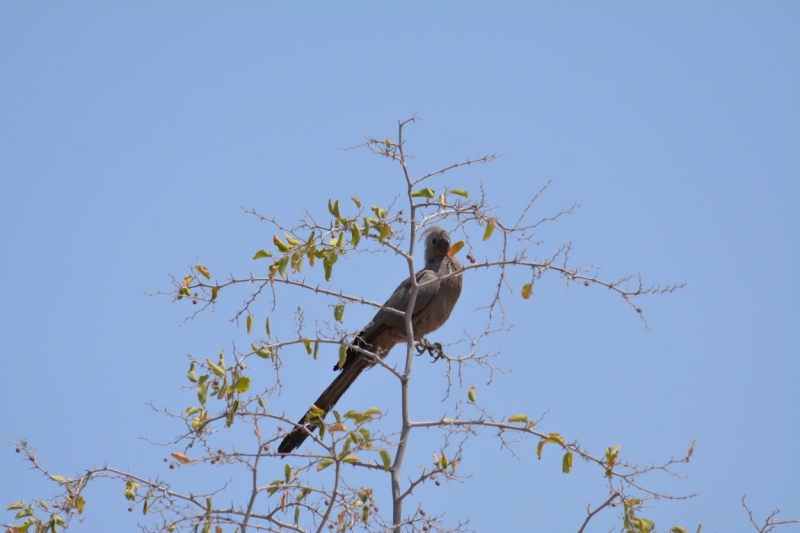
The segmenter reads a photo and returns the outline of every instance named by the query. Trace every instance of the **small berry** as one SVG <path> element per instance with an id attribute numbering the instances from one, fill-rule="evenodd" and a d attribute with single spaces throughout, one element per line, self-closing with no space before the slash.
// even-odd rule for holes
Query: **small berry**
<path id="1" fill-rule="evenodd" d="M 197 299 L 193 299 L 192 301 L 193 305 L 195 305 L 199 302 L 198 301 Z"/>
<path id="2" fill-rule="evenodd" d="M 169 467 L 170 469 L 174 469 L 175 465 L 174 464 L 170 464 Z"/>
<path id="3" fill-rule="evenodd" d="M 16 453 L 20 453 L 21 451 L 21 449 L 20 448 L 16 448 Z"/>
<path id="4" fill-rule="evenodd" d="M 441 484 L 439 480 L 436 480 L 435 483 L 436 486 L 440 486 Z"/>
<path id="5" fill-rule="evenodd" d="M 589 281 L 584 281 L 584 285 L 587 286 L 589 286 Z"/>
<path id="6" fill-rule="evenodd" d="M 128 512 L 132 512 L 133 510 L 132 506 L 131 508 L 130 506 L 128 509 Z"/>
<path id="7" fill-rule="evenodd" d="M 641 308 L 636 308 L 637 313 L 641 314 L 642 312 Z"/>
<path id="8" fill-rule="evenodd" d="M 425 515 L 426 517 L 426 514 L 424 510 L 425 509 L 420 508 L 419 511 L 420 515 L 424 517 Z"/>
<path id="9" fill-rule="evenodd" d="M 163 459 L 164 462 L 168 462 L 168 459 L 166 458 Z"/>

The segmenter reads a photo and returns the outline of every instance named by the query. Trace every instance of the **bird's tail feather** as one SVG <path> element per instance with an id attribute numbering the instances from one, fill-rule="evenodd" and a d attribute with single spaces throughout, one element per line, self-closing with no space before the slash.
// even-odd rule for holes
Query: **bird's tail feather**
<path id="1" fill-rule="evenodd" d="M 348 352 L 348 360 L 341 372 L 323 392 L 313 405 L 325 412 L 322 416 L 328 413 L 357 378 L 369 365 L 364 357 L 358 357 L 362 354 Z M 311 408 L 298 423 L 284 438 L 278 448 L 278 454 L 288 454 L 300 446 L 310 433 L 314 431 L 319 424 L 308 423 L 312 413 Z"/>

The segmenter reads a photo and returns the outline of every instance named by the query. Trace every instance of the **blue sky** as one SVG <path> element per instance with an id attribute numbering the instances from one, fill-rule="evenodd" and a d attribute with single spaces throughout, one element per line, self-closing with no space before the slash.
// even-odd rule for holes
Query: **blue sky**
<path id="1" fill-rule="evenodd" d="M 654 486 L 701 496 L 683 503 L 660 502 L 646 512 L 662 532 L 677 524 L 712 532 L 748 529 L 740 498 L 744 493 L 759 517 L 779 506 L 786 517 L 800 518 L 800 362 L 800 285 L 794 272 L 800 260 L 800 8 L 796 2 L 618 3 L 166 3 L 0 3 L 0 273 L 5 284 L 1 317 L 5 342 L 0 438 L 29 438 L 45 465 L 64 475 L 106 463 L 152 476 L 171 476 L 177 486 L 201 485 L 225 472 L 168 472 L 161 458 L 169 452 L 138 439 L 167 440 L 180 430 L 146 404 L 184 409 L 192 393 L 182 388 L 188 352 L 202 359 L 251 338 L 227 320 L 244 295 L 233 295 L 215 314 L 179 326 L 189 308 L 144 294 L 170 288 L 167 272 L 182 276 L 199 255 L 212 272 L 259 273 L 250 257 L 271 242 L 272 230 L 241 211 L 251 207 L 291 224 L 308 208 L 323 214 L 328 198 L 360 197 L 367 205 L 387 205 L 404 187 L 396 167 L 364 151 L 340 151 L 364 138 L 395 136 L 397 119 L 423 117 L 406 132 L 415 174 L 488 153 L 507 154 L 496 162 L 449 174 L 432 184 L 477 191 L 481 182 L 502 216 L 511 217 L 548 181 L 553 183 L 534 210 L 538 217 L 579 202 L 576 214 L 540 230 L 542 257 L 569 240 L 576 264 L 601 264 L 608 279 L 639 272 L 651 283 L 687 282 L 682 292 L 641 300 L 652 332 L 620 300 L 598 289 L 569 290 L 554 276 L 539 283 L 530 302 L 508 293 L 506 311 L 513 330 L 496 338 L 500 366 L 514 370 L 488 386 L 480 371 L 467 376 L 488 408 L 547 415 L 545 425 L 599 453 L 610 444 L 620 444 L 623 456 L 646 464 L 681 455 L 696 438 L 697 450 L 681 484 L 655 479 Z M 536 461 L 534 440 L 519 444 L 513 459 L 486 433 L 472 441 L 460 470 L 473 476 L 464 484 L 421 489 L 418 498 L 430 512 L 447 510 L 452 521 L 467 518 L 476 530 L 578 530 L 587 504 L 602 497 L 602 480 L 582 462 L 566 477 L 555 454 Z M 406 274 L 402 262 L 388 255 L 341 264 L 331 287 L 382 300 Z M 89 493 L 85 531 L 135 531 L 137 516 L 127 514 L 121 486 L 102 482 Z M 316 366 L 298 353 L 284 374 L 285 411 L 294 417 L 330 379 L 327 359 Z M 0 504 L 47 495 L 48 487 L 10 448 L 0 449 Z M 478 273 L 464 280 L 468 295 L 436 338 L 447 342 L 482 323 L 477 308 L 492 278 Z M 419 416 L 442 416 L 443 368 L 419 363 Z M 373 369 L 343 399 L 355 406 L 394 404 L 389 377 Z M 328 304 L 287 292 L 284 307 L 273 313 L 273 327 L 291 329 L 291 310 L 301 303 L 309 316 L 329 317 Z M 371 313 L 352 308 L 344 326 L 357 330 Z M 591 530 L 607 531 L 619 521 L 609 512 Z"/>

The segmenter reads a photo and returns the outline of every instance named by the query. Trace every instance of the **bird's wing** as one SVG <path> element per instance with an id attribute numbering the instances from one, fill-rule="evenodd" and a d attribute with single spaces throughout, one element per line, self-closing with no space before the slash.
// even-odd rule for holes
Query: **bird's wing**
<path id="1" fill-rule="evenodd" d="M 435 297 L 441 285 L 438 275 L 432 270 L 425 269 L 416 273 L 417 284 L 425 286 L 419 288 L 412 315 L 416 315 L 424 309 Z M 369 325 L 363 330 L 359 336 L 368 342 L 370 338 L 374 336 L 387 327 L 405 327 L 404 317 L 385 309 L 380 309 Z M 407 310 L 411 292 L 411 282 L 409 277 L 399 285 L 383 306 L 403 312 Z"/>

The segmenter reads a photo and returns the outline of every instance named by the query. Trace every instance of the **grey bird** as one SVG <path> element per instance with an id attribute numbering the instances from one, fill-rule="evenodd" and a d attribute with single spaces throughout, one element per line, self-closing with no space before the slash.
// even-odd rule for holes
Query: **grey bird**
<path id="1" fill-rule="evenodd" d="M 442 326 L 448 319 L 460 295 L 462 288 L 462 278 L 461 274 L 445 277 L 460 270 L 461 264 L 450 252 L 450 236 L 441 226 L 433 226 L 422 233 L 425 240 L 425 267 L 416 273 L 415 277 L 418 285 L 422 285 L 418 291 L 412 314 L 413 339 L 418 340 Z M 384 359 L 394 346 L 407 341 L 405 318 L 384 308 L 389 308 L 403 312 L 407 312 L 412 286 L 411 277 L 400 284 L 371 321 L 355 337 L 352 344 Z M 350 348 L 340 373 L 319 397 L 313 405 L 327 414 L 356 379 L 364 370 L 374 365 L 369 356 Z M 317 428 L 318 423 L 311 423 L 311 409 L 283 439 L 277 453 L 287 454 L 299 447 L 309 434 Z M 338 364 L 333 370 L 339 370 Z"/>

